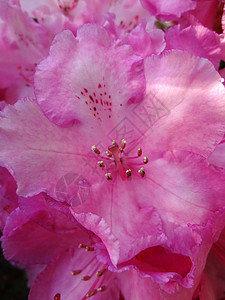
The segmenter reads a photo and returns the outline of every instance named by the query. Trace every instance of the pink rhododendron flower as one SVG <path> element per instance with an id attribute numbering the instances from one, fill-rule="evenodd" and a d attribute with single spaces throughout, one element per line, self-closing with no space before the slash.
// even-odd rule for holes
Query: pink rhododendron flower
<path id="1" fill-rule="evenodd" d="M 99 237 L 106 248 L 109 261 L 115 269 L 125 268 L 129 265 L 135 266 L 143 275 L 151 278 L 155 284 L 161 284 L 163 290 L 170 293 L 177 292 L 180 284 L 183 288 L 195 289 L 199 282 L 209 250 L 224 226 L 224 173 L 208 165 L 205 159 L 213 150 L 223 137 L 225 116 L 224 89 L 220 77 L 210 62 L 181 51 L 174 50 L 159 56 L 150 56 L 143 60 L 140 56 L 135 55 L 131 46 L 118 44 L 106 29 L 96 24 L 87 24 L 79 29 L 76 38 L 70 31 L 66 31 L 57 36 L 52 45 L 49 56 L 39 64 L 35 76 L 35 92 L 38 104 L 32 100 L 18 101 L 14 107 L 7 106 L 2 114 L 0 139 L 3 146 L 0 157 L 1 165 L 5 166 L 14 176 L 18 185 L 18 194 L 25 196 L 32 196 L 44 191 L 69 207 L 69 214 L 82 226 Z M 67 196 L 57 186 L 61 179 L 66 183 L 67 174 L 75 174 L 87 181 L 83 192 L 75 185 L 73 198 Z M 67 264 L 71 257 L 65 257 L 56 262 L 58 272 Z M 152 267 L 154 260 L 163 264 L 161 271 Z M 142 150 L 147 156 L 141 158 Z M 6 249 L 7 234 L 4 233 Z M 37 255 L 37 263 L 41 263 Z M 12 259 L 11 253 L 7 258 Z M 21 243 L 21 237 L 17 240 Z"/>

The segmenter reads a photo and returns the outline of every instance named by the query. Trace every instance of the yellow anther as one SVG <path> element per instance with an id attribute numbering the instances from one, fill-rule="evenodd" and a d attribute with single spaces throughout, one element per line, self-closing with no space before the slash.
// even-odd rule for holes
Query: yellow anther
<path id="1" fill-rule="evenodd" d="M 127 169 L 129 170 L 126 170 L 126 174 L 127 178 L 131 177 L 132 171 L 131 173 L 131 169 Z"/>
<path id="2" fill-rule="evenodd" d="M 143 158 L 143 163 L 146 164 L 147 164 L 149 160 L 146 156 L 144 157 Z"/>
<path id="3" fill-rule="evenodd" d="M 121 144 L 121 148 L 124 149 L 125 149 L 126 145 L 126 140 L 122 139 Z"/>
<path id="4" fill-rule="evenodd" d="M 86 248 L 86 245 L 82 244 L 79 244 L 78 247 L 79 249 Z"/>
<path id="5" fill-rule="evenodd" d="M 90 276 L 86 275 L 88 276 L 83 276 L 81 279 L 81 280 L 86 281 L 90 280 L 91 276 Z"/>
<path id="6" fill-rule="evenodd" d="M 106 290 L 106 286 L 102 286 L 97 289 L 98 292 L 102 292 Z"/>
<path id="7" fill-rule="evenodd" d="M 83 271 L 81 270 L 77 270 L 75 271 L 71 271 L 71 274 L 74 276 L 79 274 Z"/>
<path id="8" fill-rule="evenodd" d="M 139 173 L 143 178 L 145 176 L 145 172 L 143 168 L 142 168 L 138 171 Z"/>
<path id="9" fill-rule="evenodd" d="M 97 292 L 97 290 L 95 289 L 86 294 L 86 298 L 88 298 L 94 296 Z"/>
<path id="10" fill-rule="evenodd" d="M 138 156 L 140 157 L 142 154 L 142 148 L 138 148 Z"/>
<path id="11" fill-rule="evenodd" d="M 105 152 L 107 157 L 112 157 L 112 153 L 111 153 L 108 151 Z"/>
<path id="12" fill-rule="evenodd" d="M 100 153 L 99 149 L 94 145 L 93 144 L 92 149 L 95 153 L 99 155 Z"/>
<path id="13" fill-rule="evenodd" d="M 94 248 L 92 247 L 86 246 L 85 249 L 88 253 L 89 252 L 94 251 Z"/>
<path id="14" fill-rule="evenodd" d="M 106 173 L 105 175 L 106 179 L 110 181 L 111 179 L 112 181 L 112 174 L 110 173 Z"/>
<path id="15" fill-rule="evenodd" d="M 99 277 L 103 275 L 106 271 L 108 269 L 103 269 L 100 271 L 96 272 L 96 276 Z"/>
<path id="16" fill-rule="evenodd" d="M 104 168 L 105 166 L 104 162 L 102 161 L 98 161 L 98 163 L 99 167 Z"/>

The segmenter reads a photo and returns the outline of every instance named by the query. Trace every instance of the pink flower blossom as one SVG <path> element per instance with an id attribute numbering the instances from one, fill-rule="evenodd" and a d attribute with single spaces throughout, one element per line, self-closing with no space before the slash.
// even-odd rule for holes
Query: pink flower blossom
<path id="1" fill-rule="evenodd" d="M 79 224 L 99 237 L 106 248 L 113 268 L 126 268 L 128 262 L 156 283 L 163 286 L 163 290 L 172 293 L 176 292 L 179 285 L 188 288 L 195 288 L 202 273 L 207 255 L 217 236 L 224 226 L 223 210 L 224 202 L 224 173 L 208 165 L 205 159 L 215 148 L 224 135 L 225 108 L 224 103 L 224 87 L 218 74 L 208 60 L 196 57 L 181 51 L 170 51 L 160 56 L 151 56 L 144 60 L 135 54 L 129 45 L 118 45 L 106 29 L 96 24 L 89 24 L 79 28 L 76 39 L 70 31 L 66 31 L 56 37 L 50 50 L 50 55 L 39 64 L 35 76 L 35 91 L 38 104 L 32 100 L 18 101 L 14 107 L 8 105 L 2 114 L 0 139 L 2 146 L 0 161 L 14 176 L 18 185 L 18 194 L 27 197 L 44 191 L 69 207 L 69 213 Z M 62 190 L 57 189 L 57 183 L 68 174 L 74 174 L 78 177 L 87 180 L 88 196 L 75 186 L 73 198 L 63 195 Z M 155 270 L 151 264 L 153 255 L 157 256 L 156 261 L 168 261 L 182 261 L 163 272 Z M 4 230 L 4 250 L 9 241 L 7 231 L 10 221 Z M 61 273 L 60 261 L 68 262 L 71 256 L 65 256 L 55 263 Z M 17 251 L 16 255 L 29 261 L 30 255 Z M 18 247 L 9 246 L 7 258 L 11 260 L 14 254 L 10 252 Z M 147 256 L 139 256 L 141 263 L 134 258 L 143 251 L 149 251 Z M 19 235 L 18 244 L 32 230 L 28 226 L 28 233 Z M 17 221 L 18 210 L 11 215 L 12 224 Z M 40 254 L 47 250 L 39 251 L 39 256 L 35 254 L 36 263 L 40 264 Z M 63 249 L 51 247 L 55 255 Z M 65 245 L 70 244 L 72 239 L 65 236 Z M 38 232 L 37 236 L 49 241 L 45 235 Z M 21 228 L 20 222 L 15 228 Z M 30 242 L 31 247 L 37 245 Z"/>
<path id="2" fill-rule="evenodd" d="M 20 207 L 10 214 L 3 232 L 2 243 L 5 256 L 15 264 L 21 267 L 26 267 L 29 272 L 29 281 L 32 286 L 29 299 L 38 299 L 42 298 L 51 299 L 71 299 L 75 297 L 79 299 L 85 299 L 86 295 L 95 295 L 101 299 L 118 299 L 120 294 L 129 299 L 131 290 L 127 286 L 127 277 L 134 283 L 143 288 L 135 289 L 131 296 L 149 300 L 149 295 L 153 295 L 158 299 L 177 299 L 181 296 L 185 299 L 189 299 L 193 293 L 194 287 L 188 290 L 181 289 L 173 296 L 168 294 L 148 277 L 143 278 L 143 274 L 157 274 L 158 278 L 165 276 L 184 276 L 190 270 L 191 264 L 189 258 L 178 254 L 173 254 L 159 246 L 147 249 L 139 253 L 132 259 L 115 268 L 110 261 L 104 246 L 96 235 L 83 229 L 69 217 L 68 212 L 65 207 L 64 212 L 55 208 L 53 200 L 43 194 L 27 199 L 21 197 L 19 203 Z"/>

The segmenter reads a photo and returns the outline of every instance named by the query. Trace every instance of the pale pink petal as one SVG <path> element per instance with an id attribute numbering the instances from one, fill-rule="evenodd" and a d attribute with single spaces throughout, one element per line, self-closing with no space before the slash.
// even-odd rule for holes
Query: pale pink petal
<path id="1" fill-rule="evenodd" d="M 57 294 L 59 299 L 71 300 L 78 299 L 86 299 L 86 294 L 91 291 L 100 287 L 101 287 L 102 277 L 96 277 L 95 273 L 101 269 L 101 264 L 98 263 L 92 252 L 84 252 L 84 250 L 74 249 L 69 249 L 56 258 L 36 279 L 30 292 L 29 300 L 49 299 L 53 299 Z M 108 299 L 113 300 L 119 299 L 119 290 L 116 284 L 116 278 L 112 274 L 109 282 L 105 277 L 102 285 L 106 286 L 106 290 L 102 292 L 97 292 L 93 299 L 104 300 Z M 86 281 L 81 280 L 82 276 L 91 276 L 91 279 Z M 73 276 L 71 272 L 80 270 L 83 271 L 79 274 Z"/>
<path id="2" fill-rule="evenodd" d="M 67 124 L 74 121 L 89 127 L 102 125 L 108 129 L 112 129 L 112 122 L 118 121 L 119 114 L 121 110 L 121 106 L 131 102 L 138 102 L 143 97 L 145 82 L 142 65 L 143 61 L 132 53 L 132 49 L 128 46 L 115 47 L 114 42 L 105 29 L 100 26 L 93 24 L 88 24 L 79 29 L 77 35 L 76 39 L 71 32 L 66 31 L 56 37 L 51 48 L 49 57 L 39 64 L 35 77 L 35 93 L 39 104 L 44 113 L 53 121 L 61 125 Z"/>
<path id="3" fill-rule="evenodd" d="M 182 30 L 180 29 L 179 25 L 171 28 L 167 31 L 165 35 L 166 41 L 166 50 L 175 49 L 183 50 L 187 51 L 191 54 L 209 59 L 214 65 L 216 69 L 218 69 L 220 61 L 222 57 L 221 50 L 220 36 L 216 32 L 212 31 L 201 25 L 191 26 Z"/>
<path id="4" fill-rule="evenodd" d="M 77 185 L 74 185 L 73 194 L 69 201 L 78 201 L 74 198 L 78 191 L 80 179 L 82 182 L 82 169 L 85 174 L 85 162 L 82 158 L 82 154 L 87 155 L 91 148 L 87 148 L 84 142 L 79 145 L 77 141 L 77 133 L 75 129 L 60 128 L 52 123 L 44 116 L 35 102 L 27 101 L 20 101 L 16 103 L 15 107 L 7 106 L 2 114 L 1 123 L 1 146 L 2 144 L 0 159 L 2 165 L 8 168 L 16 179 L 18 186 L 17 194 L 24 196 L 30 196 L 46 190 L 50 193 L 55 195 L 63 201 L 65 201 L 64 197 L 66 190 L 64 189 L 65 181 L 71 179 L 78 180 Z M 97 163 L 94 161 L 93 166 Z"/>
<path id="5" fill-rule="evenodd" d="M 180 17 L 183 13 L 187 11 L 192 10 L 196 7 L 196 1 L 190 0 L 183 1 L 177 0 L 160 0 L 156 1 L 152 0 L 140 0 L 144 8 L 148 10 L 149 11 L 151 15 L 153 15 L 157 16 L 166 20 L 170 20 L 173 18 Z"/>
<path id="6" fill-rule="evenodd" d="M 31 89 L 33 85 L 33 76 L 36 65 L 41 60 L 47 55 L 51 40 L 48 33 L 44 27 L 38 24 L 18 7 L 14 5 L 10 5 L 8 1 L 3 0 L 0 4 L 1 35 L 0 40 L 0 84 L 1 88 L 6 88 L 11 87 L 11 90 L 8 96 L 10 97 L 10 94 L 13 94 L 13 99 L 7 100 L 8 103 L 14 103 L 21 95 L 25 97 L 31 95 L 32 93 Z"/>
<path id="7" fill-rule="evenodd" d="M 155 18 L 151 18 L 151 19 L 147 21 L 149 22 L 143 21 L 133 30 L 132 30 L 122 42 L 123 43 L 131 45 L 134 50 L 135 54 L 139 55 L 144 58 L 152 54 L 159 54 L 164 50 L 165 46 L 164 34 L 162 30 L 155 28 Z"/>
<path id="8" fill-rule="evenodd" d="M 149 130 L 147 134 L 149 142 L 148 149 L 155 151 L 159 151 L 165 149 L 179 149 L 194 152 L 206 156 L 214 150 L 216 143 L 220 142 L 224 133 L 225 101 L 224 88 L 219 75 L 215 70 L 212 64 L 206 59 L 195 57 L 185 52 L 176 50 L 172 50 L 167 53 L 160 56 L 154 56 L 145 59 L 145 69 L 147 85 L 147 92 L 146 99 L 141 103 L 135 112 L 143 122 Z"/>
<path id="9" fill-rule="evenodd" d="M 217 145 L 215 149 L 208 159 L 209 162 L 214 165 L 225 169 L 225 141 L 222 141 L 221 143 Z"/>
<path id="10" fill-rule="evenodd" d="M 155 299 L 160 300 L 188 300 L 192 299 L 194 288 L 187 289 L 179 286 L 179 290 L 174 293 L 170 294 L 162 290 L 160 285 L 155 283 L 149 278 L 144 278 L 140 277 L 140 276 L 136 270 L 130 270 L 125 272 L 119 273 L 117 276 L 119 281 L 121 292 L 125 299 L 134 300 L 140 299 L 143 300 Z"/>

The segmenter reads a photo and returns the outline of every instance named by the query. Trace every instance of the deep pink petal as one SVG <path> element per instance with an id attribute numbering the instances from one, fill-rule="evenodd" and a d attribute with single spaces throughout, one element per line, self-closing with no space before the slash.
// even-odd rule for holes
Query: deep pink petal
<path id="1" fill-rule="evenodd" d="M 47 230 L 31 219 L 29 219 L 17 208 L 8 218 L 3 232 L 2 245 L 5 258 L 23 267 L 35 264 L 45 264 L 52 260 L 57 255 L 63 250 L 71 246 L 71 242 L 75 246 L 80 243 L 79 237 L 80 231 L 75 228 L 73 232 L 60 234 L 53 231 L 55 229 Z M 41 212 L 36 217 L 42 218 Z"/>
<path id="2" fill-rule="evenodd" d="M 166 20 L 171 20 L 171 18 L 174 18 L 179 17 L 185 12 L 194 9 L 196 6 L 196 2 L 191 0 L 184 1 L 174 0 L 161 0 L 157 1 L 151 0 L 141 0 L 141 2 L 144 8 L 148 10 L 151 14 L 162 18 Z"/>

